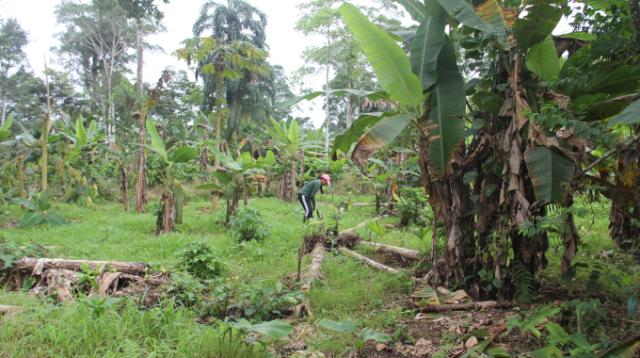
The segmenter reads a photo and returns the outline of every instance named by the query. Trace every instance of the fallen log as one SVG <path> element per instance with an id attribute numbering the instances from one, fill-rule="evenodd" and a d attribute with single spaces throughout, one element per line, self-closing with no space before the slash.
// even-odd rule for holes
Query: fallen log
<path id="1" fill-rule="evenodd" d="M 149 267 L 146 263 L 132 262 L 104 261 L 80 260 L 76 260 L 52 258 L 37 258 L 25 257 L 14 263 L 13 269 L 20 271 L 31 271 L 31 275 L 40 275 L 44 271 L 48 269 L 58 269 L 76 271 L 81 271 L 82 266 L 86 265 L 92 269 L 103 267 L 105 271 L 112 270 L 124 273 L 135 274 L 139 275 L 145 273 Z"/>
<path id="2" fill-rule="evenodd" d="M 9 305 L 0 305 L 0 315 L 4 314 L 8 314 L 15 313 L 22 311 L 23 309 L 22 307 Z"/>
<path id="3" fill-rule="evenodd" d="M 304 275 L 302 290 L 304 291 L 309 290 L 312 282 L 318 279 L 322 276 L 321 269 L 322 264 L 325 256 L 325 251 L 324 247 L 322 243 L 317 243 L 313 249 L 311 253 L 311 262 L 308 267 L 307 271 Z"/>
<path id="4" fill-rule="evenodd" d="M 385 265 L 381 263 L 359 254 L 344 247 L 338 247 L 339 251 L 343 253 L 374 268 L 391 273 L 400 273 L 401 271 L 391 267 Z"/>
<path id="5" fill-rule="evenodd" d="M 480 310 L 484 309 L 493 308 L 501 309 L 510 308 L 514 306 L 514 304 L 510 302 L 484 301 L 477 301 L 479 302 L 467 303 L 455 304 L 433 305 L 427 305 L 421 308 L 421 311 L 429 313 L 440 312 L 458 311 L 467 310 Z"/>
<path id="6" fill-rule="evenodd" d="M 352 203 L 351 205 L 355 207 L 359 207 L 374 206 L 377 204 L 375 203 Z"/>
<path id="7" fill-rule="evenodd" d="M 380 216 L 362 222 L 359 224 L 355 226 L 345 230 L 339 233 L 340 234 L 344 234 L 353 232 L 358 229 L 365 226 L 366 225 L 371 222 L 378 220 L 382 218 L 382 216 Z"/>
<path id="8" fill-rule="evenodd" d="M 408 259 L 417 260 L 422 259 L 423 255 L 419 252 L 415 250 L 389 245 L 377 243 L 372 242 L 363 240 L 358 243 L 377 248 L 378 252 L 379 251 L 396 254 Z"/>

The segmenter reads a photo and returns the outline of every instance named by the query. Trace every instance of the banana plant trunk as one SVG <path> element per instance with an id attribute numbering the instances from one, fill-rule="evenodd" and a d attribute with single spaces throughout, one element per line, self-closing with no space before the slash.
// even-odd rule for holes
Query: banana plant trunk
<path id="1" fill-rule="evenodd" d="M 129 180 L 128 171 L 125 165 L 121 163 L 120 168 L 120 184 L 122 196 L 122 201 L 124 208 L 126 212 L 130 211 L 129 185 Z"/>
<path id="2" fill-rule="evenodd" d="M 282 200 L 288 202 L 292 202 L 295 200 L 296 186 L 296 179 L 297 175 L 295 162 L 291 159 L 288 166 L 285 170 L 282 178 L 279 184 L 278 193 L 278 197 Z"/>
<path id="3" fill-rule="evenodd" d="M 176 212 L 175 205 L 175 199 L 173 193 L 173 180 L 168 165 L 165 169 L 163 191 L 160 200 L 160 211 L 158 214 L 156 225 L 156 235 L 170 233 L 174 231 L 175 227 Z"/>
<path id="4" fill-rule="evenodd" d="M 240 198 L 240 194 L 241 186 L 236 183 L 234 186 L 231 198 L 227 198 L 226 203 L 227 204 L 226 213 L 225 223 L 228 225 L 230 224 L 230 220 L 238 206 Z"/>
<path id="5" fill-rule="evenodd" d="M 429 164 L 430 160 L 429 156 L 430 140 L 426 135 L 421 135 L 418 143 L 419 149 L 419 163 L 421 171 L 421 182 L 428 196 L 428 202 L 433 212 L 432 243 L 431 263 L 432 267 L 429 279 L 434 284 L 440 284 L 443 279 L 447 286 L 464 285 L 465 275 L 465 268 L 471 267 L 465 263 L 473 257 L 475 244 L 473 230 L 474 217 L 471 213 L 473 208 L 468 187 L 462 180 L 462 171 L 454 168 L 453 172 L 444 178 L 434 176 Z M 445 241 L 444 264 L 444 270 L 441 273 L 438 249 L 439 235 L 444 234 Z M 454 160 L 460 160 L 462 148 L 454 156 Z"/>
<path id="6" fill-rule="evenodd" d="M 23 153 L 19 153 L 17 159 L 16 163 L 17 175 L 17 185 L 18 197 L 22 198 L 26 197 L 25 182 L 25 172 L 24 163 L 25 157 Z"/>
<path id="7" fill-rule="evenodd" d="M 142 113 L 140 116 L 140 125 L 138 142 L 139 146 L 137 162 L 137 176 L 135 192 L 136 190 L 136 212 L 140 213 L 144 211 L 147 203 L 147 186 L 146 163 L 145 148 L 144 148 L 146 132 L 145 125 L 146 116 Z"/>
<path id="8" fill-rule="evenodd" d="M 604 194 L 611 199 L 611 206 L 609 232 L 612 239 L 618 247 L 626 251 L 630 250 L 640 252 L 640 172 L 637 165 L 640 161 L 640 141 L 626 145 L 622 145 L 618 153 L 615 174 L 615 185 L 611 185 Z"/>

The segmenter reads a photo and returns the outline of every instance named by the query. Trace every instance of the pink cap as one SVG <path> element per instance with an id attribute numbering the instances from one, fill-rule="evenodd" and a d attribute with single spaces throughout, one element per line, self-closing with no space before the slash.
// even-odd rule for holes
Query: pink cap
<path id="1" fill-rule="evenodd" d="M 327 174 L 323 174 L 319 177 L 324 180 L 325 180 L 328 185 L 331 185 L 331 179 L 329 175 Z"/>

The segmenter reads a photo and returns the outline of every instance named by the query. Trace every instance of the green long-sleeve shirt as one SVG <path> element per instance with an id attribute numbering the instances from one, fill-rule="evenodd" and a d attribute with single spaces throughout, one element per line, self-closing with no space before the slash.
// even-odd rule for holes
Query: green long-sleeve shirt
<path id="1" fill-rule="evenodd" d="M 315 199 L 315 196 L 319 190 L 322 194 L 322 187 L 320 179 L 317 179 L 306 182 L 303 186 L 299 191 L 298 194 L 302 194 L 311 199 Z"/>

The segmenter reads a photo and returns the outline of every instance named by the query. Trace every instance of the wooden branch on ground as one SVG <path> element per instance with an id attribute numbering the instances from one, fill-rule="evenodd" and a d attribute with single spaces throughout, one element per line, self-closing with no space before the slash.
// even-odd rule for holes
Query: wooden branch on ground
<path id="1" fill-rule="evenodd" d="M 408 259 L 417 260 L 422 259 L 423 255 L 419 252 L 415 250 L 399 247 L 391 245 L 382 244 L 363 240 L 358 243 L 377 248 L 378 252 L 379 251 L 396 254 Z"/>
<path id="2" fill-rule="evenodd" d="M 364 221 L 357 225 L 353 227 L 342 231 L 342 232 L 339 233 L 342 234 L 354 232 L 358 229 L 365 226 L 369 223 L 382 218 L 383 217 L 377 217 Z"/>
<path id="3" fill-rule="evenodd" d="M 377 205 L 374 203 L 352 203 L 351 205 L 355 207 L 360 207 L 373 206 Z"/>
<path id="4" fill-rule="evenodd" d="M 23 308 L 18 306 L 4 305 L 0 305 L 0 315 L 2 314 L 6 314 L 15 313 L 19 312 L 23 310 Z"/>
<path id="5" fill-rule="evenodd" d="M 438 312 L 459 311 L 464 310 L 480 310 L 490 308 L 497 308 L 499 309 L 510 308 L 514 306 L 514 304 L 510 302 L 484 301 L 477 301 L 479 302 L 467 303 L 455 304 L 433 305 L 427 305 L 420 310 L 423 312 L 431 312 L 429 313 Z"/>
<path id="6" fill-rule="evenodd" d="M 351 257 L 368 265 L 377 269 L 391 273 L 400 273 L 401 271 L 391 267 L 385 265 L 381 263 L 359 254 L 344 247 L 338 247 L 339 251 Z"/>
<path id="7" fill-rule="evenodd" d="M 322 276 L 321 272 L 321 268 L 325 255 L 325 249 L 323 243 L 316 243 L 316 244 L 311 253 L 311 262 L 307 270 L 304 275 L 302 290 L 305 291 L 309 290 L 312 282 L 318 279 Z"/>
<path id="8" fill-rule="evenodd" d="M 139 275 L 145 273 L 148 269 L 148 265 L 144 263 L 134 262 L 101 261 L 81 260 L 56 259 L 48 258 L 37 258 L 25 257 L 14 263 L 14 270 L 23 271 L 30 270 L 32 275 L 40 275 L 44 270 L 51 269 L 62 269 L 76 271 L 80 271 L 82 266 L 86 265 L 93 269 L 102 267 L 106 270 L 112 269 L 119 272 Z"/>

